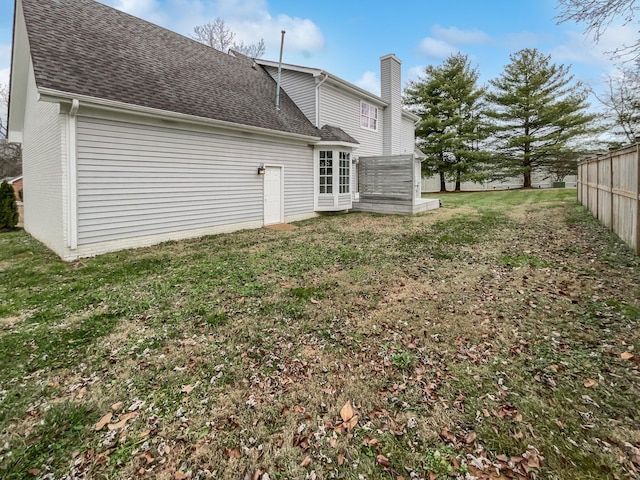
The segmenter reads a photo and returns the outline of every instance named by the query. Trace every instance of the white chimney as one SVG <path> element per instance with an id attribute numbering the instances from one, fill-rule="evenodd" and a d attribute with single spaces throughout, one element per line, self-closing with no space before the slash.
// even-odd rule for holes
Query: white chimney
<path id="1" fill-rule="evenodd" d="M 383 120 L 383 155 L 397 155 L 401 154 L 402 144 L 401 136 L 402 120 L 401 63 L 401 62 L 393 53 L 380 58 L 381 66 L 381 98 L 390 105 L 384 109 Z"/>

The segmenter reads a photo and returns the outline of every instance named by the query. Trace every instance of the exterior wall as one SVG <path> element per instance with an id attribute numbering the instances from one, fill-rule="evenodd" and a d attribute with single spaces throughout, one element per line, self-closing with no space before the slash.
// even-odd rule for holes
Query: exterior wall
<path id="1" fill-rule="evenodd" d="M 64 215 L 65 211 L 63 191 L 65 186 L 63 160 L 66 142 L 66 132 L 62 120 L 66 117 L 59 115 L 59 108 L 57 104 L 44 103 L 37 100 L 37 92 L 33 70 L 31 65 L 28 80 L 23 140 L 24 220 L 25 230 L 53 250 L 59 252 L 64 249 L 65 235 Z"/>
<path id="2" fill-rule="evenodd" d="M 394 55 L 388 55 L 381 58 L 381 98 L 390 105 L 384 109 L 383 118 L 384 116 L 384 142 L 383 155 L 397 155 L 402 153 L 402 118 L 401 75 L 401 61 Z"/>
<path id="3" fill-rule="evenodd" d="M 415 130 L 414 121 L 410 119 L 402 117 L 401 126 L 401 154 L 414 154 L 416 146 L 415 139 Z"/>
<path id="4" fill-rule="evenodd" d="M 316 122 L 316 83 L 315 79 L 311 74 L 283 69 L 281 77 L 281 87 L 313 124 Z M 277 73 L 278 69 L 273 67 L 264 67 L 275 80 L 277 80 Z"/>
<path id="5" fill-rule="evenodd" d="M 353 151 L 354 155 L 361 156 L 368 156 L 381 155 L 383 150 L 383 133 L 384 129 L 383 112 L 384 108 L 378 105 L 378 130 L 374 131 L 362 128 L 360 124 L 360 97 L 344 90 L 333 87 L 325 82 L 320 88 L 320 126 L 327 124 L 339 127 L 359 142 L 360 146 Z"/>
<path id="6" fill-rule="evenodd" d="M 277 164 L 284 166 L 284 182 L 285 222 L 314 216 L 313 181 L 313 150 L 309 145 L 274 141 L 252 135 L 236 136 L 211 129 L 182 129 L 119 119 L 78 116 L 78 251 L 66 253 L 68 257 L 86 256 L 124 248 L 138 247 L 163 241 L 262 226 L 264 210 L 263 177 L 257 174 L 257 167 L 262 164 Z"/>

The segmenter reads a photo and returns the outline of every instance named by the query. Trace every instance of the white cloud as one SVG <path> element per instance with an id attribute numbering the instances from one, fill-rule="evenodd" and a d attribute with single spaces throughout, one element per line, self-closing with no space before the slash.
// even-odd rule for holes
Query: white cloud
<path id="1" fill-rule="evenodd" d="M 600 41 L 596 44 L 590 37 L 578 32 L 570 31 L 566 32 L 566 38 L 564 42 L 551 50 L 551 54 L 554 60 L 562 62 L 577 62 L 598 67 L 610 67 L 616 62 L 611 57 L 611 53 L 624 46 L 633 44 L 637 39 L 637 34 L 631 26 L 621 26 L 611 27 L 600 37 Z"/>
<path id="2" fill-rule="evenodd" d="M 355 82 L 355 85 L 376 95 L 380 95 L 381 89 L 380 80 L 375 72 L 368 71 L 363 74 L 361 78 Z"/>
<path id="3" fill-rule="evenodd" d="M 444 58 L 455 53 L 460 50 L 453 45 L 445 41 L 430 37 L 426 37 L 420 42 L 419 47 L 420 52 L 429 56 L 439 58 Z"/>
<path id="4" fill-rule="evenodd" d="M 406 76 L 405 83 L 407 83 L 413 81 L 418 81 L 425 73 L 426 66 L 420 65 L 419 66 L 415 66 L 409 69 Z"/>
<path id="5" fill-rule="evenodd" d="M 288 51 L 309 52 L 322 50 L 326 44 L 321 30 L 312 20 L 289 16 L 284 14 L 272 16 L 269 10 L 268 1 L 262 0 L 169 0 L 162 5 L 156 0 L 104 0 L 105 2 L 117 8 L 187 36 L 192 36 L 194 26 L 209 22 L 218 17 L 224 19 L 227 25 L 236 35 L 236 41 L 247 43 L 254 43 L 264 39 L 268 55 L 275 55 L 279 50 L 281 30 L 287 30 L 285 46 Z"/>
<path id="6" fill-rule="evenodd" d="M 456 27 L 450 27 L 446 28 L 436 25 L 431 28 L 431 33 L 434 38 L 447 42 L 454 45 L 469 44 L 483 44 L 491 42 L 491 37 L 486 33 L 478 29 L 466 30 L 462 30 Z"/>
<path id="7" fill-rule="evenodd" d="M 9 84 L 10 74 L 10 68 L 2 68 L 4 69 L 0 69 L 0 85 L 7 85 Z"/>

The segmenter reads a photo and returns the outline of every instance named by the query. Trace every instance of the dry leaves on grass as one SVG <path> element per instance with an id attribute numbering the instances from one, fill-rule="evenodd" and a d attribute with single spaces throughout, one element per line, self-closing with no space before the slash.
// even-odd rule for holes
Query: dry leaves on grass
<path id="1" fill-rule="evenodd" d="M 343 421 L 343 425 L 349 432 L 357 425 L 358 421 L 358 416 L 354 411 L 350 401 L 348 401 L 342 408 L 340 411 L 340 415 Z"/>

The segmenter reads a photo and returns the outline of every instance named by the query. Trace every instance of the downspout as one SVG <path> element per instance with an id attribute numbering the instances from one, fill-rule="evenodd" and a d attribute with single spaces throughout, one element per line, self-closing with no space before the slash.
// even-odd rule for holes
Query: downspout
<path id="1" fill-rule="evenodd" d="M 316 84 L 316 119 L 315 126 L 320 129 L 320 88 L 324 82 L 328 79 L 329 75 L 328 73 L 325 73 L 323 79 Z"/>
<path id="2" fill-rule="evenodd" d="M 68 194 L 68 247 L 73 250 L 77 249 L 78 243 L 77 199 L 77 157 L 76 146 L 77 124 L 77 119 L 76 115 L 79 109 L 80 103 L 78 99 L 73 99 L 70 108 L 67 119 L 67 148 L 68 160 L 67 164 Z"/>

